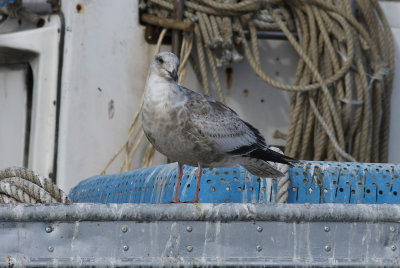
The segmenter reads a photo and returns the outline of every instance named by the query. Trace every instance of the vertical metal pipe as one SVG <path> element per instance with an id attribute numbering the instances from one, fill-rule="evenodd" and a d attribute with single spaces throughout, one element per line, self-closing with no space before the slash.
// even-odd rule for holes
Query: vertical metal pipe
<path id="1" fill-rule="evenodd" d="M 179 57 L 180 53 L 181 41 L 182 37 L 181 36 L 181 32 L 178 30 L 172 30 L 172 52 Z M 183 0 L 174 0 L 174 4 L 173 19 L 181 21 L 183 18 Z"/>

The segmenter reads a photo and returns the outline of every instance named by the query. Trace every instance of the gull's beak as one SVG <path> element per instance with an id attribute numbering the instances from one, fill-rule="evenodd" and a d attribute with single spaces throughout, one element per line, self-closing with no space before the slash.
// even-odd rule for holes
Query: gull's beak
<path id="1" fill-rule="evenodd" d="M 174 81 L 177 81 L 178 79 L 177 71 L 176 70 L 169 72 L 169 73 Z"/>

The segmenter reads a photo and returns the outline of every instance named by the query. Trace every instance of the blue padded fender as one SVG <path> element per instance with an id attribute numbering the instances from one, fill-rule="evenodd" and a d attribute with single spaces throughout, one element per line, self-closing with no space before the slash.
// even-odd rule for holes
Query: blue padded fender
<path id="1" fill-rule="evenodd" d="M 289 169 L 289 177 L 290 181 L 288 203 L 294 203 L 393 203 L 400 203 L 399 165 L 359 163 L 303 161 Z M 128 203 L 162 203 L 171 202 L 177 171 L 177 163 L 136 170 L 118 174 L 95 176 L 81 182 L 71 190 L 69 197 L 75 202 Z M 200 186 L 199 202 L 208 203 L 223 203 L 227 202 L 238 203 L 258 203 L 275 202 L 275 195 L 277 188 L 277 179 L 267 178 L 258 178 L 248 173 L 244 168 L 238 166 L 231 168 L 204 169 Z M 190 201 L 194 198 L 195 178 L 195 167 L 184 166 L 182 183 L 180 190 L 180 201 Z"/>

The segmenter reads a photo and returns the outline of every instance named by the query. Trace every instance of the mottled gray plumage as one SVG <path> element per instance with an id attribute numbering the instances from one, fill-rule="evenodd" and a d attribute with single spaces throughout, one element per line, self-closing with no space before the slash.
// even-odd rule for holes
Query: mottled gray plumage
<path id="1" fill-rule="evenodd" d="M 252 126 L 242 120 L 233 110 L 209 96 L 197 93 L 177 84 L 177 70 L 180 62 L 174 54 L 167 52 L 161 52 L 152 60 L 142 111 L 143 129 L 148 139 L 158 151 L 181 164 L 203 167 L 227 167 L 237 165 L 241 165 L 254 175 L 262 177 L 278 177 L 283 175 L 267 162 L 269 161 L 290 164 L 294 159 L 270 150 L 262 134 Z"/>

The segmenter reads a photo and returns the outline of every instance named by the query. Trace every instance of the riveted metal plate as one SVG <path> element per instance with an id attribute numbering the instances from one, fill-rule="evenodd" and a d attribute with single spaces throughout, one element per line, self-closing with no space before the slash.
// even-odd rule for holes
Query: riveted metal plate
<path id="1" fill-rule="evenodd" d="M 91 265 L 112 266 L 261 266 L 366 266 L 375 267 L 380 265 L 395 267 L 400 266 L 400 205 L 305 204 L 82 204 L 66 205 L 0 205 L 0 237 L 8 243 L 0 243 L 0 265 L 31 266 L 86 266 Z"/>
<path id="2" fill-rule="evenodd" d="M 79 222 L 55 222 L 47 223 L 35 222 L 11 223 L 0 224 L 0 235 L 9 242 L 0 244 L 0 251 L 3 255 L 0 265 L 5 265 L 11 262 L 17 266 L 22 265 L 107 265 L 160 266 L 183 265 L 191 266 L 226 265 L 247 266 L 263 265 L 278 266 L 282 265 L 317 266 L 337 265 L 346 266 L 360 265 L 373 266 L 382 265 L 395 266 L 400 265 L 398 248 L 400 247 L 399 223 L 335 222 L 249 222 L 167 221 L 154 222 L 110 221 L 100 222 L 83 221 Z M 53 233 L 46 233 L 45 228 L 49 224 L 53 227 Z M 125 233 L 121 231 L 121 226 L 125 226 L 129 229 Z M 329 232 L 323 231 L 327 224 L 330 228 Z M 191 233 L 186 230 L 187 226 L 193 227 Z M 262 232 L 257 231 L 257 226 L 262 226 Z M 396 231 L 390 232 L 389 227 L 394 227 Z"/>

